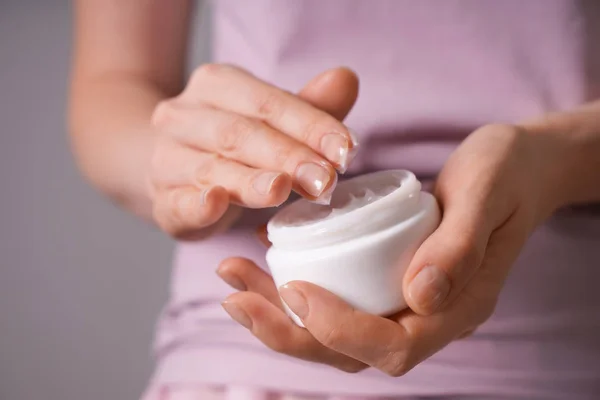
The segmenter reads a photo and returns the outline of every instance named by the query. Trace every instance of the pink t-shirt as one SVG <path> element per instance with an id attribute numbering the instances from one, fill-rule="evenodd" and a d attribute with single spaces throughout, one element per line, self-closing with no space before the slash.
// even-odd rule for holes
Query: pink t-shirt
<path id="1" fill-rule="evenodd" d="M 567 0 L 214 0 L 214 60 L 237 64 L 284 88 L 295 91 L 317 73 L 342 64 L 356 70 L 361 80 L 360 97 L 346 124 L 359 132 L 361 148 L 350 172 L 354 174 L 378 169 L 407 168 L 423 179 L 433 178 L 460 141 L 477 127 L 492 122 L 513 122 L 555 110 L 566 110 L 600 95 L 600 2 Z M 600 399 L 600 209 L 563 210 L 533 234 L 514 267 L 492 318 L 470 338 L 453 343 L 402 378 L 391 378 L 373 369 L 350 375 L 326 366 L 308 363 L 272 352 L 226 315 L 219 303 L 232 290 L 213 273 L 221 259 L 235 255 L 248 256 L 264 266 L 264 249 L 253 236 L 253 226 L 271 212 L 252 212 L 231 232 L 202 242 L 178 245 L 170 299 L 160 321 L 156 347 L 160 360 L 155 379 L 167 383 L 234 384 L 303 392 L 397 396 L 432 395 L 491 397 L 507 396 L 527 398 Z"/>

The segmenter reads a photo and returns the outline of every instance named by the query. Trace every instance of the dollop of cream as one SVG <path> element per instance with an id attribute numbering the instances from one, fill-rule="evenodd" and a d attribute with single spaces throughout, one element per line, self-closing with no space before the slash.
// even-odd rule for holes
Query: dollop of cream
<path id="1" fill-rule="evenodd" d="M 387 196 L 400 188 L 402 177 L 396 175 L 391 174 L 377 176 L 372 179 L 360 179 L 360 177 L 339 183 L 333 194 L 332 199 L 329 205 L 320 205 L 304 200 L 300 200 L 290 206 L 278 214 L 275 221 L 277 226 L 294 227 L 303 226 L 335 218 L 344 215 L 373 203 Z"/>

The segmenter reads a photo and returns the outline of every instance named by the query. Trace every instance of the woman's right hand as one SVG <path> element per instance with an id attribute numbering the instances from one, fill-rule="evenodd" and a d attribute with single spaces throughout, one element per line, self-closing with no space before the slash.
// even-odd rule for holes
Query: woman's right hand
<path id="1" fill-rule="evenodd" d="M 295 95 L 273 86 L 239 68 L 227 65 L 210 64 L 201 66 L 195 71 L 183 92 L 178 96 L 160 103 L 155 109 L 152 121 L 158 132 L 153 153 L 149 179 L 154 218 L 158 225 L 168 233 L 180 239 L 198 239 L 233 223 L 238 213 L 233 205 L 250 208 L 276 207 L 287 199 L 292 189 L 304 197 L 317 201 L 328 203 L 337 179 L 336 169 L 343 173 L 351 161 L 357 146 L 357 141 L 341 121 L 352 108 L 358 93 L 358 80 L 354 72 L 341 68 L 327 71 L 312 79 L 299 94 Z"/>

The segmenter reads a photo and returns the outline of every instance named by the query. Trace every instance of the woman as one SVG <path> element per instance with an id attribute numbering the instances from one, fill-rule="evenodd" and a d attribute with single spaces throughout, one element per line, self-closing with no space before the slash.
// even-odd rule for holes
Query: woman
<path id="1" fill-rule="evenodd" d="M 75 152 L 83 172 L 93 184 L 130 211 L 151 221 L 179 241 L 170 301 L 161 319 L 157 340 L 158 365 L 146 399 L 387 398 L 526 398 L 592 399 L 600 397 L 600 299 L 595 286 L 600 279 L 600 213 L 591 204 L 600 202 L 600 101 L 599 6 L 593 2 L 569 0 L 492 1 L 214 0 L 214 64 L 197 67 L 186 82 L 184 65 L 193 4 L 190 0 L 156 1 L 78 0 L 70 119 Z M 416 253 L 402 284 L 411 310 L 386 319 L 358 312 L 327 291 L 299 281 L 277 289 L 262 268 L 265 249 L 252 233 L 292 192 L 325 203 L 337 176 L 347 170 L 352 175 L 372 170 L 407 168 L 424 180 L 436 178 L 435 193 L 443 209 L 443 222 Z M 308 329 L 297 328 L 281 310 L 278 293 L 302 320 Z"/>

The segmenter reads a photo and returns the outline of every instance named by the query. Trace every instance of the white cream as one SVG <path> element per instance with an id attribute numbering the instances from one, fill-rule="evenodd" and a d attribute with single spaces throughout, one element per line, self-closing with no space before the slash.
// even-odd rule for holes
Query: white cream
<path id="1" fill-rule="evenodd" d="M 421 184 L 411 172 L 400 170 L 391 170 L 364 175 L 339 183 L 329 205 L 320 205 L 301 199 L 282 209 L 270 220 L 267 227 L 269 238 L 273 245 L 267 253 L 267 262 L 277 287 L 294 280 L 308 281 L 331 291 L 358 309 L 377 315 L 389 315 L 405 308 L 406 304 L 402 292 L 402 277 L 419 245 L 430 235 L 440 222 L 440 213 L 435 199 L 431 194 L 421 191 Z M 287 310 L 294 321 L 302 327 L 301 321 L 291 311 Z"/>

